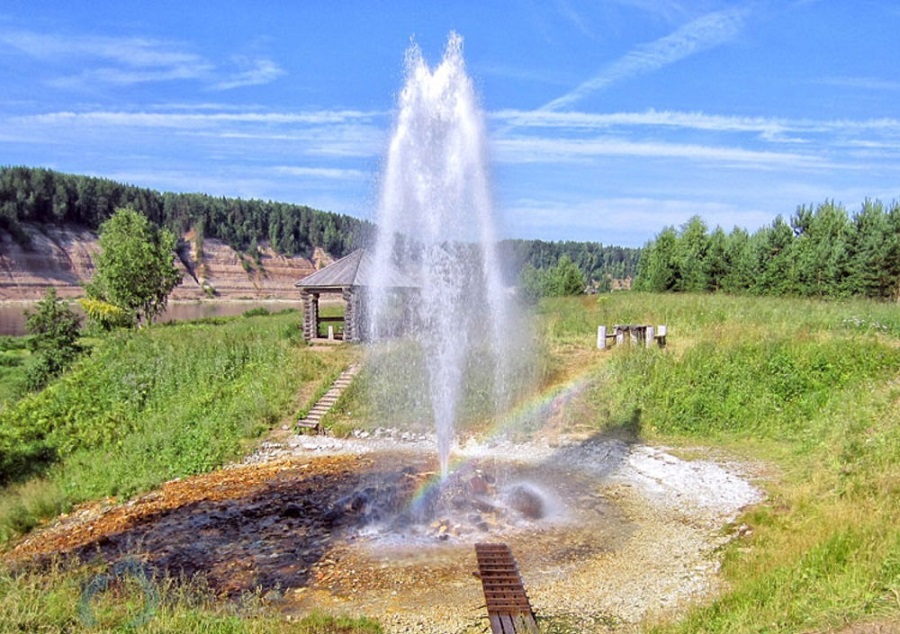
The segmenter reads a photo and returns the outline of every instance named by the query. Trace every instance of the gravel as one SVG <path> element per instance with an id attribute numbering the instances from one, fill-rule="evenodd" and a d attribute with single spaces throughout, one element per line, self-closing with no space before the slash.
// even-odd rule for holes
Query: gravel
<path id="1" fill-rule="evenodd" d="M 189 572 L 206 576 L 211 587 L 230 597 L 258 587 L 263 600 L 292 620 L 316 609 L 380 619 L 387 633 L 469 633 L 489 631 L 473 544 L 479 541 L 507 543 L 511 547 L 538 621 L 552 618 L 555 632 L 628 632 L 650 619 L 674 617 L 696 602 L 708 600 L 723 588 L 719 572 L 721 546 L 748 533 L 747 527 L 734 524 L 743 509 L 764 499 L 761 491 L 750 483 L 751 467 L 714 458 L 704 449 L 691 450 L 703 459 L 683 460 L 665 449 L 608 437 L 541 439 L 529 442 L 463 440 L 454 448 L 455 498 L 406 530 L 398 520 L 427 489 L 437 467 L 434 436 L 381 428 L 345 439 L 294 435 L 287 429 L 269 439 L 242 462 L 208 474 L 171 482 L 155 491 L 127 502 L 103 501 L 83 507 L 23 540 L 6 557 L 20 561 L 39 561 L 56 553 L 95 557 L 98 553 L 112 562 L 128 552 L 159 573 Z M 387 499 L 389 511 L 371 506 Z M 467 486 L 473 499 L 463 504 Z"/>
<path id="2" fill-rule="evenodd" d="M 500 440 L 483 443 L 470 439 L 458 444 L 453 455 L 468 461 L 515 463 L 516 468 L 552 488 L 569 509 L 565 522 L 535 524 L 480 538 L 484 541 L 504 541 L 511 545 L 536 616 L 568 626 L 572 632 L 635 631 L 642 620 L 677 616 L 693 603 L 709 600 L 723 588 L 719 572 L 721 546 L 748 533 L 748 528 L 732 524 L 744 509 L 763 500 L 763 493 L 749 481 L 750 467 L 733 461 L 725 463 L 709 458 L 682 461 L 664 448 L 609 439 L 522 443 Z M 404 548 L 356 534 L 334 551 L 324 583 L 303 589 L 287 603 L 286 611 L 296 616 L 315 608 L 379 618 L 388 632 L 483 632 L 489 630 L 480 585 L 471 574 L 477 569 L 471 540 L 460 539 L 438 544 L 414 544 Z M 278 444 L 265 447 L 248 461 L 263 461 L 287 455 L 435 451 L 434 437 L 382 428 L 347 439 L 313 436 L 290 437 Z"/>

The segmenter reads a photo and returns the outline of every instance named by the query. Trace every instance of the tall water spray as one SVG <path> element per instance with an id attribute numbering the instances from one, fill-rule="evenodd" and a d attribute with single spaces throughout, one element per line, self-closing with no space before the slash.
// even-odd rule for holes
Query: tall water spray
<path id="1" fill-rule="evenodd" d="M 510 304 L 502 284 L 487 160 L 485 126 L 471 79 L 466 74 L 462 51 L 462 38 L 453 32 L 449 38 L 442 62 L 432 71 L 415 44 L 406 53 L 406 82 L 399 96 L 399 110 L 384 169 L 377 218 L 378 230 L 369 300 L 371 337 L 376 340 L 398 335 L 414 341 L 427 369 L 427 395 L 435 425 L 442 476 L 447 477 L 454 430 L 467 380 L 489 381 L 497 409 L 504 406 L 509 372 Z M 489 378 L 472 369 L 490 367 Z M 408 386 L 394 386 L 400 394 L 409 394 Z M 399 292 L 398 284 L 414 288 Z"/>

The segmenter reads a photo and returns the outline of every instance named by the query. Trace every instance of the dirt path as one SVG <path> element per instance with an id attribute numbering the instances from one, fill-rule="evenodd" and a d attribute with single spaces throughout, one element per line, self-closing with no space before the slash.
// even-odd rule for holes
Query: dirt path
<path id="1" fill-rule="evenodd" d="M 115 560 L 137 556 L 158 574 L 202 574 L 214 590 L 229 597 L 258 588 L 290 618 L 316 608 L 380 618 L 388 632 L 483 632 L 486 622 L 472 545 L 477 541 L 503 541 L 511 545 L 537 615 L 567 620 L 577 632 L 621 630 L 648 617 L 682 609 L 691 602 L 712 596 L 719 588 L 717 549 L 741 530 L 721 531 L 744 507 L 761 499 L 761 493 L 738 475 L 737 465 L 722 466 L 710 461 L 682 461 L 660 449 L 597 437 L 564 446 L 465 443 L 457 452 L 456 492 L 442 502 L 429 492 L 436 467 L 432 439 L 381 429 L 362 440 L 288 436 L 266 444 L 244 464 L 164 485 L 159 490 L 124 504 L 98 503 L 83 507 L 20 543 L 7 557 L 20 563 L 59 554 Z"/>

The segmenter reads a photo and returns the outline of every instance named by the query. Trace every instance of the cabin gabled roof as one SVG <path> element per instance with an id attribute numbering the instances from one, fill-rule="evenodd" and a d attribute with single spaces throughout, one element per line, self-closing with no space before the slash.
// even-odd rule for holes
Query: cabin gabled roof
<path id="1" fill-rule="evenodd" d="M 366 286 L 370 284 L 374 267 L 372 258 L 365 249 L 359 249 L 295 283 L 295 286 L 302 289 L 329 289 Z M 392 267 L 385 280 L 387 287 L 400 288 L 413 288 L 419 286 L 397 269 Z"/>

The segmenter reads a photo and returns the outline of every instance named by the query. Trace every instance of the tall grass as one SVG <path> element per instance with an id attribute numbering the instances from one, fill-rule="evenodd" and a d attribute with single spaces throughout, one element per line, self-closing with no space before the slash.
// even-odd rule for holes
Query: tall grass
<path id="1" fill-rule="evenodd" d="M 541 305 L 543 329 L 558 350 L 593 345 L 597 325 L 623 323 L 668 324 L 667 350 L 624 348 L 594 354 L 596 380 L 590 393 L 595 426 L 616 426 L 632 417 L 645 437 L 666 443 L 718 445 L 773 464 L 780 478 L 760 483 L 768 490 L 770 501 L 752 510 L 741 520 L 751 528 L 753 535 L 728 549 L 723 572 L 731 589 L 712 604 L 697 608 L 681 621 L 656 624 L 655 632 L 816 632 L 850 623 L 900 619 L 900 382 L 900 314 L 895 306 L 861 301 L 821 302 L 807 300 L 633 293 L 557 301 Z"/>
<path id="2" fill-rule="evenodd" d="M 346 361 L 346 353 L 321 354 L 302 346 L 296 314 L 225 320 L 217 323 L 188 324 L 117 333 L 97 343 L 92 353 L 62 378 L 39 393 L 25 397 L 0 413 L 0 478 L 7 485 L 0 495 L 0 541 L 26 530 L 38 520 L 79 501 L 107 496 L 129 496 L 170 479 L 213 469 L 245 451 L 248 442 L 300 408 L 304 398 Z"/>
<path id="3" fill-rule="evenodd" d="M 24 381 L 26 362 L 31 355 L 27 348 L 27 337 L 0 336 L 0 408 L 20 395 L 24 385 Z"/>
<path id="4" fill-rule="evenodd" d="M 384 426 L 422 433 L 435 430 L 427 354 L 423 346 L 410 339 L 397 339 L 367 346 L 365 362 L 360 376 L 345 393 L 325 422 L 335 428 Z M 549 356 L 541 354 L 543 347 L 526 327 L 513 334 L 519 347 L 514 354 L 500 357 L 486 339 L 474 344 L 464 360 L 455 421 L 456 428 L 463 433 L 475 431 L 489 422 L 500 412 L 548 381 L 556 369 Z"/>

